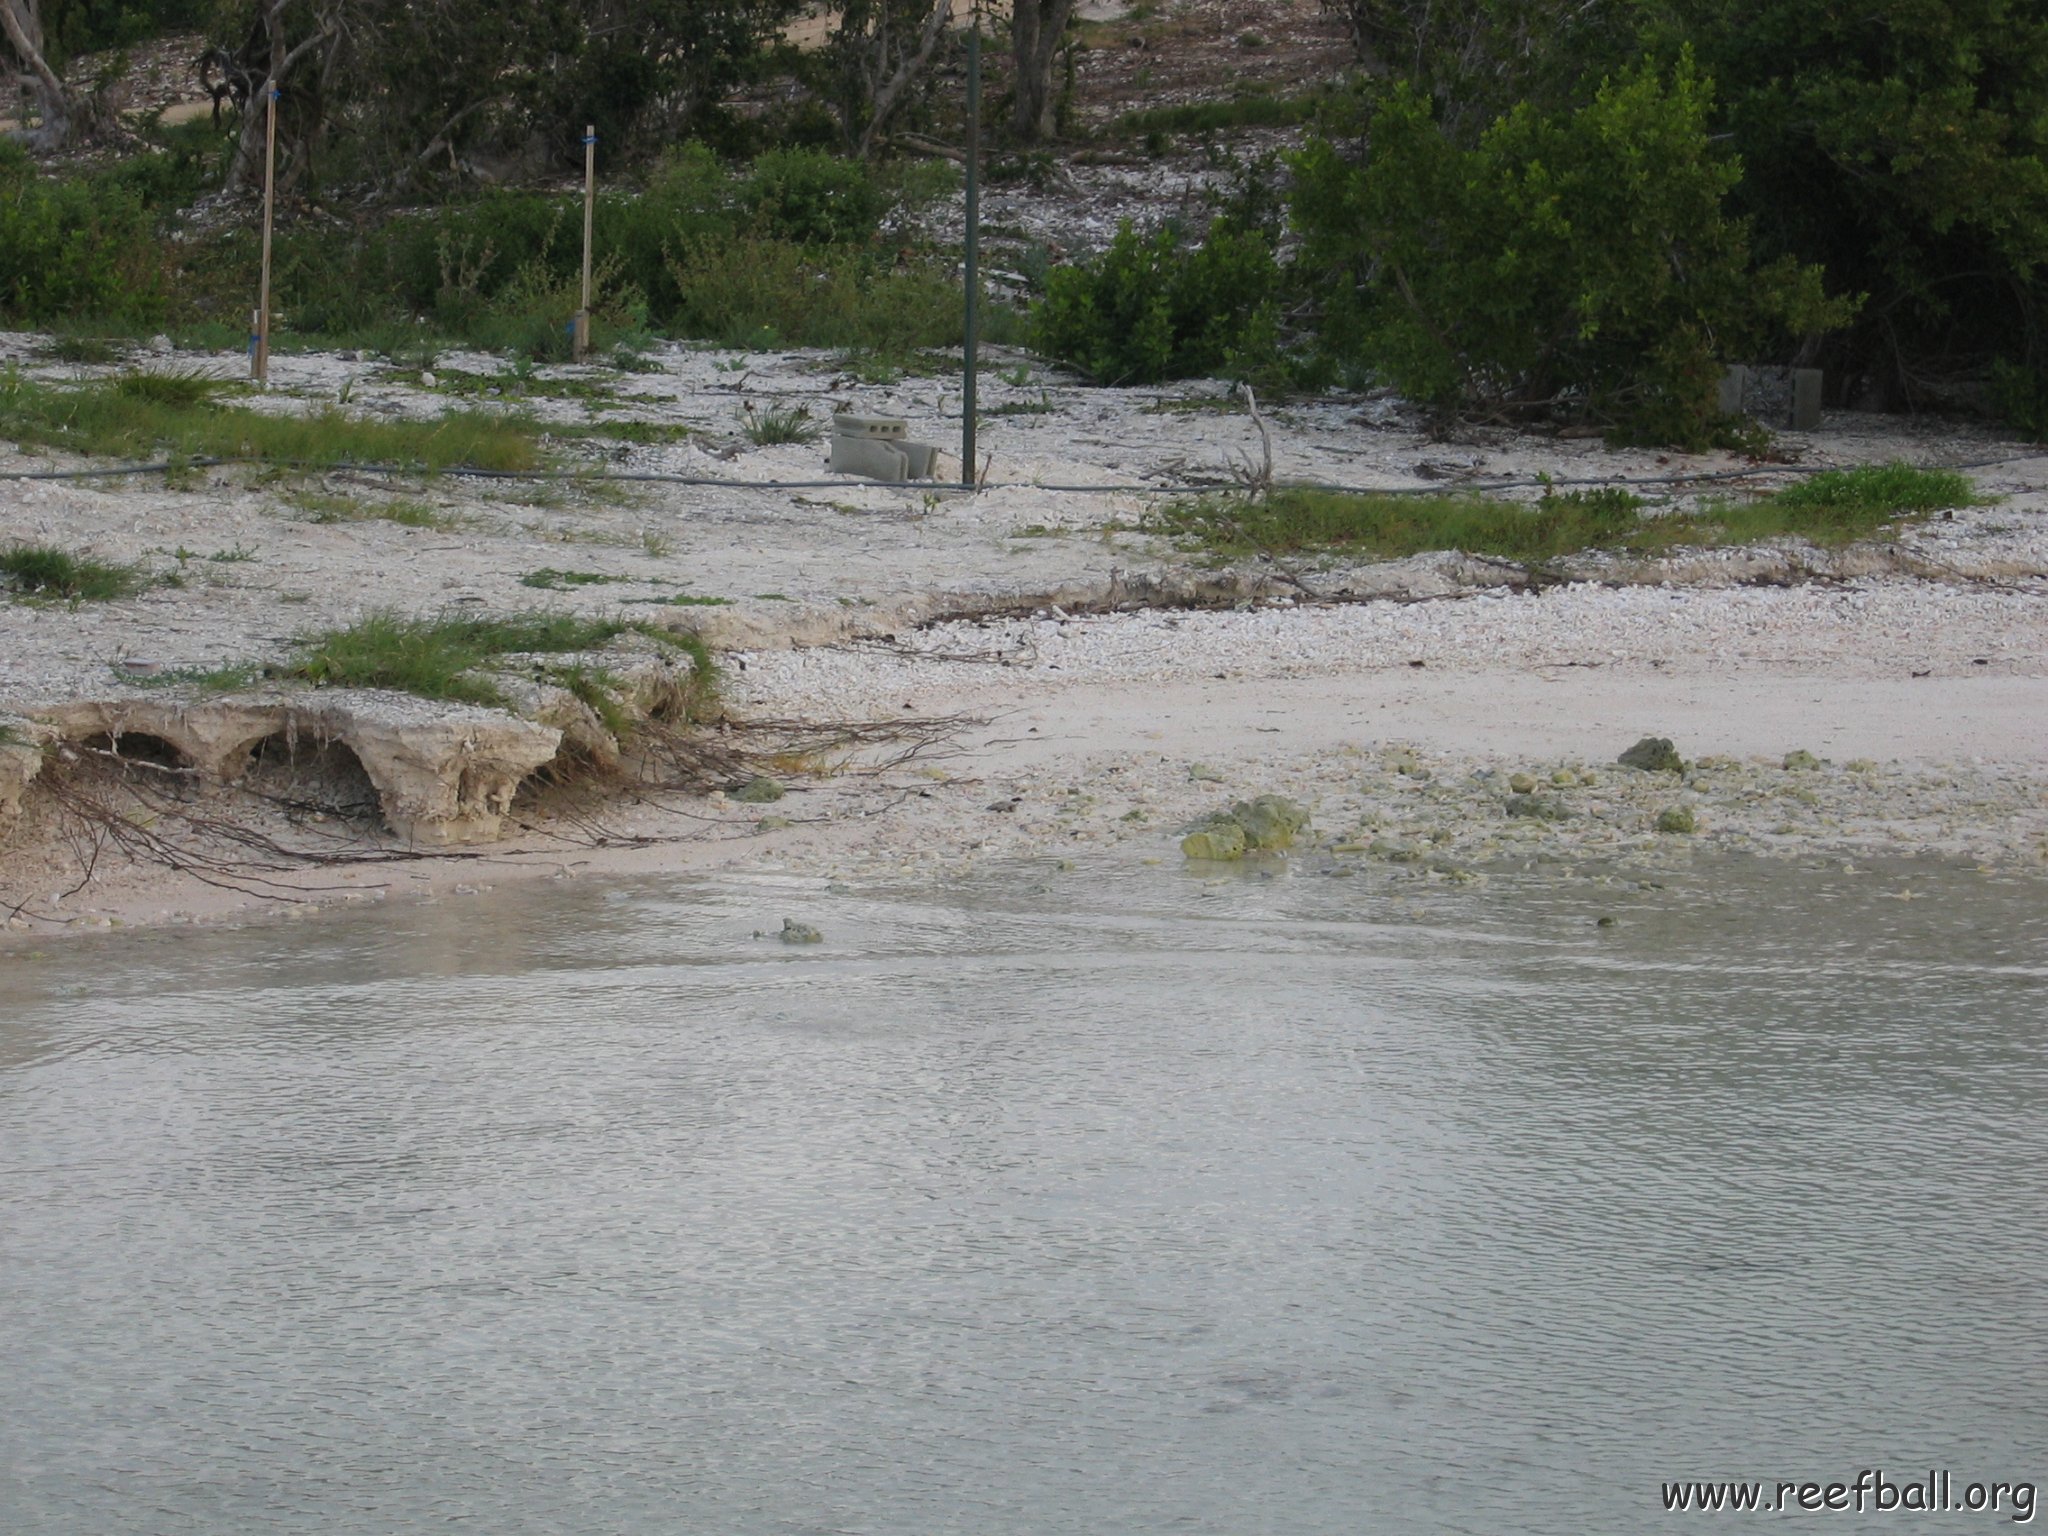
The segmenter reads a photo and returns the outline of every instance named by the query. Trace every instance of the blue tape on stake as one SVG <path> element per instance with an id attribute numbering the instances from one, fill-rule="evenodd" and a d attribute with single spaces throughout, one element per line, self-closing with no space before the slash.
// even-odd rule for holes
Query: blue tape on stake
<path id="1" fill-rule="evenodd" d="M 598 136 L 594 134 L 583 136 L 581 142 L 586 145 L 593 145 L 598 142 Z"/>

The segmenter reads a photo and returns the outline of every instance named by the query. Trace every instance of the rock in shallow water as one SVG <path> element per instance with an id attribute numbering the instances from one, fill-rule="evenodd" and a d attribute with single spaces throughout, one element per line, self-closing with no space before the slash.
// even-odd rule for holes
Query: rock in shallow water
<path id="1" fill-rule="evenodd" d="M 1192 859 L 1233 860 L 1255 851 L 1280 851 L 1291 847 L 1297 835 L 1309 829 L 1311 813 L 1297 802 L 1280 795 L 1261 795 L 1251 800 L 1235 803 L 1229 810 L 1213 814 L 1192 828 L 1180 845 L 1185 856 Z"/>

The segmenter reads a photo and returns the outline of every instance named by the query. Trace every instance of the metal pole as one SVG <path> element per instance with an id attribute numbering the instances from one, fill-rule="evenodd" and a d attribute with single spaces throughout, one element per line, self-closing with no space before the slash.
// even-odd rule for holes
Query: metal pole
<path id="1" fill-rule="evenodd" d="M 979 282 L 979 206 L 980 30 L 978 10 L 968 39 L 965 186 L 965 226 L 964 275 L 965 298 L 962 453 L 962 485 L 971 490 L 976 486 L 976 440 Z"/>
<path id="2" fill-rule="evenodd" d="M 590 345 L 592 270 L 592 253 L 596 133 L 594 125 L 587 125 L 584 141 L 586 152 L 586 178 L 583 239 L 581 306 L 576 317 L 573 352 L 576 360 L 581 361 L 587 356 Z"/>
<path id="3" fill-rule="evenodd" d="M 274 213 L 275 151 L 278 96 L 278 86 L 273 78 L 266 86 L 268 116 L 259 303 L 256 318 L 252 375 L 260 383 L 267 385 L 270 347 L 272 254 Z"/>

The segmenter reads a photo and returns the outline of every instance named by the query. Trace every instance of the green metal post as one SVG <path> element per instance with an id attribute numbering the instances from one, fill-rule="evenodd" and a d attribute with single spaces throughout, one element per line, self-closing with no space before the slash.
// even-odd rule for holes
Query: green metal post
<path id="1" fill-rule="evenodd" d="M 962 461 L 962 485 L 971 490 L 975 487 L 978 345 L 979 265 L 979 206 L 980 27 L 978 14 L 968 39 L 964 275 L 965 296 Z"/>

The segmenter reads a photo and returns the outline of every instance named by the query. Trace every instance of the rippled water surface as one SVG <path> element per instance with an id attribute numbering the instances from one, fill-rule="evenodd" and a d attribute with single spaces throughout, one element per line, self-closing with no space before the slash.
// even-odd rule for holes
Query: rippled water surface
<path id="1" fill-rule="evenodd" d="M 1408 898 L 1364 881 L 1026 867 L 938 889 L 746 883 L 547 888 L 251 930 L 118 936 L 0 960 L 0 1530 L 10 1533 L 488 1532 L 1039 1533 L 1638 1532 L 1664 1522 L 1657 1485 L 1672 1477 L 1850 1478 L 1863 1466 L 2008 1478 L 2048 1473 L 2048 920 L 2041 887 L 1928 869 L 1869 874 L 1735 865 L 1651 891 L 1568 883 Z M 821 946 L 755 938 L 789 914 L 825 930 Z M 1902 1517 L 1824 1515 L 1826 1530 L 1897 1530 Z M 1904 1520 L 1909 1527 L 2007 1529 L 1984 1515 Z"/>

